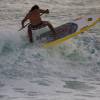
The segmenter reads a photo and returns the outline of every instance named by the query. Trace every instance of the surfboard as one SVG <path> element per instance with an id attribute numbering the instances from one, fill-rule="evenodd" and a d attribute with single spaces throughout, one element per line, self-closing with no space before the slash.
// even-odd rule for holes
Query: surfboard
<path id="1" fill-rule="evenodd" d="M 69 22 L 66 23 L 57 27 L 55 27 L 55 30 L 57 33 L 55 37 L 51 31 L 43 32 L 42 30 L 42 34 L 41 32 L 36 33 L 36 31 L 32 34 L 35 36 L 33 36 L 35 41 L 37 41 L 35 42 L 43 47 L 47 47 L 45 48 L 55 46 L 64 42 L 69 39 L 78 35 L 79 34 L 84 32 L 88 30 L 95 25 L 100 21 L 100 17 L 96 16 L 85 16 L 85 17 L 78 20 L 77 19 L 73 21 Z M 41 34 L 37 34 L 39 33 L 41 33 Z M 36 34 L 34 34 L 35 32 Z"/>

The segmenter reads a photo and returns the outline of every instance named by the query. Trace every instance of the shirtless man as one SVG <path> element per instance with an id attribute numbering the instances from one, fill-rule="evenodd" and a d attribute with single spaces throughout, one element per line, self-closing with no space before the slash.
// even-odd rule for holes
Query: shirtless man
<path id="1" fill-rule="evenodd" d="M 30 24 L 28 26 L 28 34 L 29 40 L 32 44 L 33 40 L 32 35 L 32 27 L 34 29 L 35 27 L 35 29 L 39 27 L 40 25 L 40 27 L 43 26 L 43 27 L 48 26 L 51 30 L 53 33 L 53 34 L 57 34 L 56 33 L 52 25 L 47 21 L 42 21 L 41 16 L 41 15 L 45 13 L 48 14 L 49 12 L 48 8 L 47 10 L 44 10 L 40 9 L 38 5 L 34 5 L 29 12 L 22 21 L 21 24 L 22 22 L 22 28 L 24 28 L 24 25 L 25 21 L 29 20 L 30 22 Z"/>

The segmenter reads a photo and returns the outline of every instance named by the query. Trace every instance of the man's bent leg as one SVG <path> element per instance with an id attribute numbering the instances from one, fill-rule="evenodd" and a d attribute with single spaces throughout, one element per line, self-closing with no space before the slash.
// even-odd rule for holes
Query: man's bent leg
<path id="1" fill-rule="evenodd" d="M 29 42 L 32 43 L 33 42 L 32 33 L 31 26 L 29 24 L 28 28 L 28 32 Z"/>
<path id="2" fill-rule="evenodd" d="M 54 28 L 51 23 L 47 21 L 43 21 L 43 23 L 46 27 L 47 25 L 53 33 L 54 34 L 56 34 L 56 32 Z"/>

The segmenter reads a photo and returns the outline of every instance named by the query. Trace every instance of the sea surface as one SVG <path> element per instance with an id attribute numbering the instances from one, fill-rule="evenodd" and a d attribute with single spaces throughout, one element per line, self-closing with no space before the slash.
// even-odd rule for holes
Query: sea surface
<path id="1" fill-rule="evenodd" d="M 45 20 L 50 21 L 54 27 L 61 25 L 81 16 L 94 15 L 100 15 L 100 0 L 0 0 L 0 100 L 100 100 L 100 23 L 97 24 L 89 30 L 83 34 L 81 34 L 57 46 L 49 48 L 42 48 L 28 42 L 27 32 L 27 28 L 21 31 L 17 31 L 21 28 L 21 21 L 33 5 L 38 4 L 41 9 L 49 9 L 51 14 L 44 14 L 41 19 Z"/>

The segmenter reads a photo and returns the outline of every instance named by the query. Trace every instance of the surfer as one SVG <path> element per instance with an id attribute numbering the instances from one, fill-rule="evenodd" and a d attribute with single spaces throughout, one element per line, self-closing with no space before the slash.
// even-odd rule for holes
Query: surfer
<path id="1" fill-rule="evenodd" d="M 30 22 L 30 24 L 28 24 L 28 34 L 29 40 L 32 44 L 33 40 L 32 35 L 32 29 L 38 29 L 40 26 L 40 28 L 43 27 L 48 26 L 53 33 L 55 37 L 55 35 L 56 33 L 53 27 L 50 22 L 46 21 L 42 21 L 41 16 L 42 15 L 45 13 L 48 14 L 49 12 L 48 8 L 47 10 L 40 9 L 38 5 L 34 5 L 25 17 L 22 21 L 21 24 L 22 24 L 22 28 L 26 27 L 25 26 L 24 24 L 28 19 Z"/>

